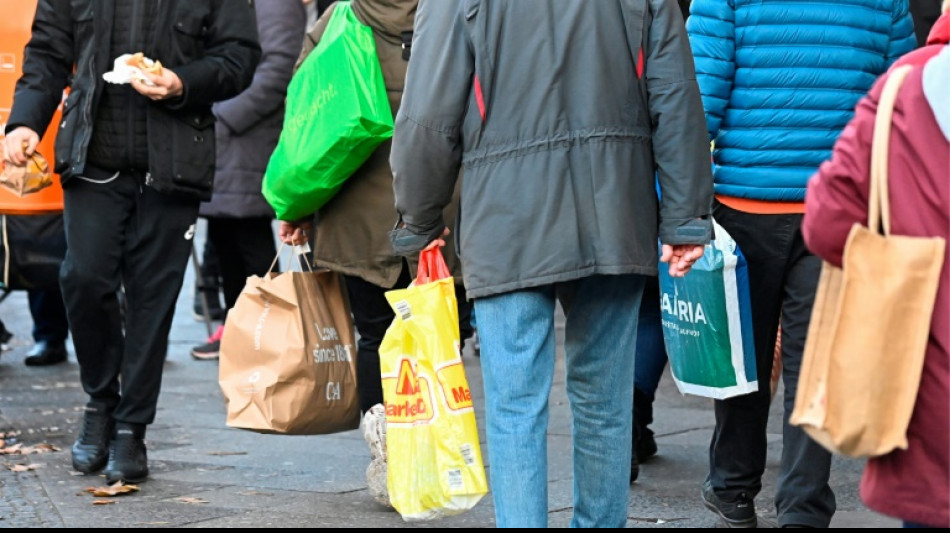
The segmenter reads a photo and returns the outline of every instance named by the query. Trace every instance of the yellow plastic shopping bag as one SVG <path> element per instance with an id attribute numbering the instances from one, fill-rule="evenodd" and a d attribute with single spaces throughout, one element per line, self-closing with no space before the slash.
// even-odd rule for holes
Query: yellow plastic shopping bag
<path id="1" fill-rule="evenodd" d="M 388 490 L 391 503 L 406 521 L 430 520 L 461 513 L 474 507 L 488 491 L 471 394 L 460 355 L 458 312 L 453 282 L 440 251 L 436 249 L 422 252 L 416 282 L 407 289 L 389 291 L 385 295 L 397 316 L 386 333 L 379 349 L 387 425 Z"/>

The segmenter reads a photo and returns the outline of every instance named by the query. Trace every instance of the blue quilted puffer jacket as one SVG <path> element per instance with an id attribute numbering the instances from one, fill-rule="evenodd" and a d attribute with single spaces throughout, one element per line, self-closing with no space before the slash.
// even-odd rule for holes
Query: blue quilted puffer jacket
<path id="1" fill-rule="evenodd" d="M 715 192 L 720 195 L 757 200 L 803 202 L 807 180 L 830 154 L 835 140 L 851 118 L 857 102 L 894 60 L 914 48 L 916 43 L 907 0 L 693 0 L 687 25 L 710 136 L 714 143 Z"/>

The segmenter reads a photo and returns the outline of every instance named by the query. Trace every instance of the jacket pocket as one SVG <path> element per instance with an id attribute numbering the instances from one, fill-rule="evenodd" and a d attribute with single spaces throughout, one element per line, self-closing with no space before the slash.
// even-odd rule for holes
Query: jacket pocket
<path id="1" fill-rule="evenodd" d="M 183 9 L 175 13 L 171 40 L 175 56 L 184 61 L 191 60 L 203 56 L 204 40 L 209 32 L 207 20 L 207 13 L 196 6 Z"/>
<path id="2" fill-rule="evenodd" d="M 209 112 L 205 113 L 197 112 L 184 112 L 173 117 L 172 124 L 172 182 L 177 186 L 206 191 L 210 191 L 213 183 L 215 156 L 215 117 Z"/>

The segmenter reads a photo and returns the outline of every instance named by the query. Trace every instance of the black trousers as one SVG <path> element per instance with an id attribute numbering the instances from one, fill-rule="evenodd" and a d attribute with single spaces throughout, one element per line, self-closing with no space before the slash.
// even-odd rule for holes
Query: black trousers
<path id="1" fill-rule="evenodd" d="M 766 435 L 771 396 L 769 386 L 778 325 L 781 319 L 784 398 L 783 446 L 775 502 L 780 527 L 789 524 L 827 528 L 836 508 L 835 497 L 829 485 L 831 454 L 815 442 L 800 428 L 789 425 L 788 419 L 793 409 L 807 331 L 822 262 L 805 248 L 800 229 L 802 214 L 761 215 L 742 212 L 718 204 L 714 211 L 715 220 L 734 238 L 748 263 L 755 348 L 759 388 L 758 392 L 715 402 L 716 425 L 710 447 L 710 471 L 708 480 L 721 499 L 732 500 L 743 491 L 754 497 L 761 489 L 761 479 L 766 467 L 767 445 Z"/>
<path id="2" fill-rule="evenodd" d="M 66 236 L 68 247 L 60 279 L 80 371 L 81 383 L 91 402 L 114 406 L 113 415 L 117 423 L 147 425 L 154 421 L 172 318 L 190 254 L 199 201 L 160 193 L 142 184 L 142 176 L 123 173 L 109 183 L 92 183 L 77 179 L 68 182 L 64 190 Z M 117 293 L 120 283 L 124 286 L 127 309 L 123 325 Z"/>
<path id="3" fill-rule="evenodd" d="M 265 276 L 277 253 L 271 219 L 266 217 L 240 218 L 209 217 L 208 222 L 208 237 L 213 246 L 222 278 L 222 284 L 226 309 L 231 309 L 235 304 L 246 283 L 246 278 L 252 275 Z"/>
<path id="4" fill-rule="evenodd" d="M 344 279 L 358 336 L 357 347 L 357 368 L 358 390 L 361 412 L 365 413 L 370 407 L 384 402 L 381 378 L 379 348 L 386 331 L 396 316 L 385 297 L 385 293 L 393 289 L 381 287 L 368 282 L 359 277 L 346 275 Z M 473 304 L 465 299 L 464 290 L 461 285 L 456 285 L 456 294 L 459 310 L 460 336 L 463 343 L 473 332 L 470 323 Z M 394 288 L 406 288 L 413 279 L 405 265 Z"/>
<path id="5" fill-rule="evenodd" d="M 32 336 L 35 342 L 46 342 L 52 345 L 63 344 L 68 337 L 68 321 L 62 294 L 58 285 L 49 288 L 28 290 L 28 298 L 33 324 Z"/>

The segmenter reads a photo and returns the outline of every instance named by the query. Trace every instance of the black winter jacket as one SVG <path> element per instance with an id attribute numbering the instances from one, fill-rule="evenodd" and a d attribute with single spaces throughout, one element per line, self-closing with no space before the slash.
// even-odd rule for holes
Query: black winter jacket
<path id="1" fill-rule="evenodd" d="M 202 199 L 210 199 L 213 182 L 215 153 L 213 103 L 235 96 L 249 85 L 261 54 L 253 11 L 248 0 L 150 0 L 158 3 L 158 15 L 154 21 L 153 42 L 147 47 L 162 64 L 176 73 L 182 81 L 184 92 L 179 98 L 149 103 L 147 113 L 149 171 L 145 183 L 161 192 L 182 194 Z M 74 177 L 85 175 L 87 153 L 104 82 L 102 75 L 111 69 L 115 58 L 110 56 L 110 41 L 115 9 L 114 0 L 39 0 L 32 35 L 24 53 L 23 74 L 17 84 L 7 132 L 19 126 L 26 126 L 37 132 L 45 131 L 66 87 L 70 88 L 55 145 L 55 171 L 60 173 L 64 184 Z"/>

